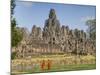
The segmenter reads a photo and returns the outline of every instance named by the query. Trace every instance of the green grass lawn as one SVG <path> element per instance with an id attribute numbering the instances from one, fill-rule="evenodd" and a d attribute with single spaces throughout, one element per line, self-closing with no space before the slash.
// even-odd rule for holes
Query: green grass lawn
<path id="1" fill-rule="evenodd" d="M 84 70 L 89 70 L 96 69 L 96 64 L 77 64 L 75 65 L 55 65 L 49 70 L 45 70 L 43 71 L 39 68 L 35 68 L 35 70 L 30 70 L 23 72 L 25 71 L 21 72 L 17 72 L 20 73 L 26 73 L 24 74 L 37 73 L 47 72 L 51 72 L 64 71 L 71 71 Z M 14 74 L 14 73 L 13 72 L 13 74 Z"/>

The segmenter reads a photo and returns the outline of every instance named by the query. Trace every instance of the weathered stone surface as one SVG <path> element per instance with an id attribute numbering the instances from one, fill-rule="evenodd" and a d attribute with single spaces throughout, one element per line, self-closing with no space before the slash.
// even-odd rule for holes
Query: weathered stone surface
<path id="1" fill-rule="evenodd" d="M 36 40 L 42 39 L 42 31 L 40 27 L 36 27 L 36 25 L 33 25 L 32 32 L 31 33 L 31 37 L 34 39 L 38 39 Z"/>
<path id="2" fill-rule="evenodd" d="M 45 25 L 43 31 L 43 37 L 45 41 L 46 42 L 50 44 L 55 43 L 59 43 L 60 37 L 60 26 L 59 19 L 58 21 L 55 13 L 55 10 L 53 9 L 51 9 L 49 14 L 49 18 L 45 21 Z"/>

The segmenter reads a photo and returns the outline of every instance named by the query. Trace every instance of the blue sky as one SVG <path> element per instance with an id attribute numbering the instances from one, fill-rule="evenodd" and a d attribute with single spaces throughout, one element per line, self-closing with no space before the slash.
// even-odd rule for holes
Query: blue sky
<path id="1" fill-rule="evenodd" d="M 29 2 L 18 2 L 17 0 L 16 5 L 16 6 L 14 10 L 15 11 L 14 16 L 16 18 L 18 25 L 18 26 L 23 27 L 29 28 L 28 29 L 30 32 L 33 25 L 35 25 L 40 27 L 43 28 L 45 23 L 45 20 L 48 19 L 49 12 L 51 8 L 54 8 L 56 12 L 57 18 L 60 22 L 61 26 L 64 25 L 69 26 L 70 29 L 73 29 L 78 28 L 78 29 L 86 31 L 87 27 L 85 24 L 85 22 L 86 20 L 95 18 L 96 17 L 95 13 L 96 15 L 96 7 L 94 6 L 84 5 L 80 5 L 64 4 L 59 4 L 49 3 L 45 3 Z"/>

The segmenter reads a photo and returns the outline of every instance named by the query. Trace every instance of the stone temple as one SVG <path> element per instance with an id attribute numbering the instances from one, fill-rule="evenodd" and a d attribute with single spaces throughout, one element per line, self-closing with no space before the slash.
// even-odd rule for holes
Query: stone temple
<path id="1" fill-rule="evenodd" d="M 94 40 L 87 38 L 86 34 L 87 33 L 82 30 L 74 29 L 75 30 L 69 29 L 69 27 L 65 25 L 61 25 L 59 19 L 58 21 L 56 13 L 54 9 L 51 9 L 49 13 L 48 19 L 45 22 L 43 29 L 40 27 L 35 26 L 37 25 L 33 25 L 31 33 L 30 34 L 26 28 L 21 28 L 21 29 L 23 33 L 23 40 L 19 43 L 17 47 L 13 47 L 12 50 L 12 52 L 17 52 L 17 56 L 16 56 L 17 58 L 35 56 L 33 55 L 49 54 L 60 54 L 64 53 L 68 54 L 85 55 L 89 54 L 94 55 L 95 55 L 96 51 L 96 48 Z"/>

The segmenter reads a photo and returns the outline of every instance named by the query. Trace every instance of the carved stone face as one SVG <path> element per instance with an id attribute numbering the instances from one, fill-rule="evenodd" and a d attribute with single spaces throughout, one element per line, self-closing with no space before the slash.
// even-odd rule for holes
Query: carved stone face
<path id="1" fill-rule="evenodd" d="M 55 10 L 53 9 L 51 9 L 49 14 L 49 18 L 53 18 L 52 19 L 56 18 Z"/>

